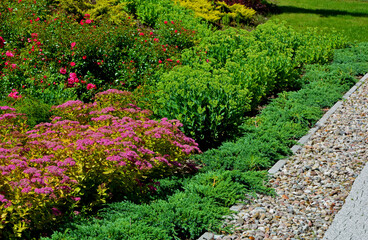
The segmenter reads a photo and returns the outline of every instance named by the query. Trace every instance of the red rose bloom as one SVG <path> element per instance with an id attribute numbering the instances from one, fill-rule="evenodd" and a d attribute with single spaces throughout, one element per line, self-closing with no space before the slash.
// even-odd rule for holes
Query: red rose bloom
<path id="1" fill-rule="evenodd" d="M 60 71 L 61 74 L 66 74 L 66 69 L 65 68 L 61 68 Z"/>
<path id="2" fill-rule="evenodd" d="M 4 46 L 4 42 L 5 42 L 3 38 L 0 36 L 0 48 L 3 48 Z"/>
<path id="3" fill-rule="evenodd" d="M 91 83 L 90 83 L 88 84 L 87 85 L 87 90 L 96 89 L 96 85 L 95 85 Z"/>

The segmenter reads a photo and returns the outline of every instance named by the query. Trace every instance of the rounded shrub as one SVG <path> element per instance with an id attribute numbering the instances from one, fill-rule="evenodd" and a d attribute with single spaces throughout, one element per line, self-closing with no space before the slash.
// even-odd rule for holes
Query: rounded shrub
<path id="1" fill-rule="evenodd" d="M 250 109 L 250 101 L 252 96 L 248 89 L 233 80 L 226 71 L 213 71 L 215 72 L 194 69 L 188 66 L 174 68 L 174 70 L 162 76 L 157 86 L 156 100 L 159 106 L 155 110 L 156 114 L 170 118 L 173 116 L 183 123 L 183 131 L 187 134 L 195 138 L 202 148 L 207 148 L 212 144 L 216 144 L 236 131 L 236 126 L 241 123 L 243 114 Z"/>

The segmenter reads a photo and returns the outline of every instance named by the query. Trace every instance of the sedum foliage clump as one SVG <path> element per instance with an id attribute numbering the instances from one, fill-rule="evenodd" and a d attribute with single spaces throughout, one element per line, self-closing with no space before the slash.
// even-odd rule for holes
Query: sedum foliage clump
<path id="1" fill-rule="evenodd" d="M 184 66 L 162 76 L 160 81 L 157 85 L 158 90 L 156 94 L 158 109 L 156 109 L 157 113 L 162 116 L 174 116 L 181 121 L 185 123 L 184 127 L 184 131 L 188 134 L 195 137 L 202 145 L 213 143 L 219 139 L 228 137 L 234 134 L 234 127 L 240 125 L 244 111 L 249 111 L 252 94 L 246 86 L 240 82 L 236 82 L 230 75 L 228 71 L 218 71 L 216 70 L 212 73 L 203 69 L 193 69 L 188 66 Z M 167 91 L 171 91 L 169 95 Z"/>
<path id="2" fill-rule="evenodd" d="M 183 51 L 182 58 L 183 66 L 177 66 L 171 71 L 161 75 L 159 80 L 155 87 L 156 92 L 154 94 L 157 104 L 154 110 L 156 115 L 179 119 L 184 124 L 183 131 L 197 141 L 203 149 L 215 147 L 225 140 L 235 136 L 245 116 L 255 109 L 266 97 L 286 89 L 299 88 L 300 84 L 298 79 L 305 64 L 318 63 L 326 63 L 333 58 L 333 49 L 343 47 L 346 43 L 343 37 L 333 35 L 327 36 L 321 35 L 315 30 L 311 30 L 302 34 L 289 27 L 285 23 L 275 22 L 269 22 L 259 26 L 252 32 L 230 28 L 224 31 L 218 31 L 202 40 L 197 46 Z"/>

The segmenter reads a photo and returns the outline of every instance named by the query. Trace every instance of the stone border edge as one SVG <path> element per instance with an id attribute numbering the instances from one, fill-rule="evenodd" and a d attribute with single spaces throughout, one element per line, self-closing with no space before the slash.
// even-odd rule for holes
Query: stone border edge
<path id="1" fill-rule="evenodd" d="M 343 95 L 342 100 L 340 100 L 333 105 L 322 117 L 315 125 L 314 127 L 310 129 L 306 135 L 299 139 L 298 144 L 293 146 L 291 150 L 294 154 L 298 153 L 301 149 L 303 144 L 307 142 L 315 132 L 325 124 L 327 120 L 343 103 L 346 100 L 362 85 L 364 81 L 368 79 L 368 72 L 347 92 Z M 278 172 L 287 162 L 288 158 L 284 159 L 277 161 L 268 171 L 268 175 L 272 175 Z M 210 232 L 206 232 L 196 240 L 214 240 L 215 235 Z M 244 204 L 238 204 L 231 207 L 230 210 L 238 212 L 243 208 Z"/>

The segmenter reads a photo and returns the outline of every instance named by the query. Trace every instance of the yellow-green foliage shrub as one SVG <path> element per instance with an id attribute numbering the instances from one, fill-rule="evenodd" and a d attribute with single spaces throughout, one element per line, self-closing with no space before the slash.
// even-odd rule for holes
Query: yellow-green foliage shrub
<path id="1" fill-rule="evenodd" d="M 124 10 L 127 3 L 123 2 L 121 3 L 117 0 L 58 0 L 63 8 L 69 12 L 83 16 L 86 14 L 90 15 L 91 19 L 95 20 L 99 19 L 103 16 L 116 23 L 120 23 L 122 19 L 127 19 L 128 15 Z"/>
<path id="2" fill-rule="evenodd" d="M 201 0 L 179 0 L 180 5 L 186 8 L 191 9 L 195 11 L 196 16 L 203 18 L 208 21 L 211 22 L 215 22 L 219 21 L 222 17 L 222 13 L 218 10 L 216 10 L 212 4 L 210 2 Z"/>
<path id="3" fill-rule="evenodd" d="M 224 13 L 222 18 L 225 25 L 226 23 L 225 19 L 232 21 L 240 22 L 252 18 L 256 12 L 255 10 L 245 7 L 244 5 L 238 4 L 229 5 L 224 2 L 218 2 L 216 3 L 217 7 L 215 8 L 219 10 L 223 13 Z"/>
<path id="4" fill-rule="evenodd" d="M 191 9 L 195 12 L 196 16 L 203 18 L 209 22 L 218 23 L 222 20 L 226 24 L 230 23 L 231 21 L 242 22 L 246 21 L 252 18 L 256 12 L 256 11 L 243 5 L 239 4 L 229 5 L 224 2 L 220 2 L 212 3 L 208 1 L 204 0 L 175 0 L 175 2 L 179 2 L 180 5 L 186 8 Z"/>

